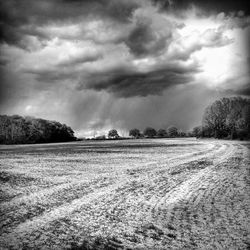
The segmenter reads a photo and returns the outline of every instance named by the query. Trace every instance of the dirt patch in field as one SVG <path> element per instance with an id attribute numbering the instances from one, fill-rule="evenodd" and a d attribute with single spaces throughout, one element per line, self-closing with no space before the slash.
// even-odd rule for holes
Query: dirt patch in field
<path id="1" fill-rule="evenodd" d="M 27 186 L 27 184 L 31 182 L 35 182 L 36 180 L 35 178 L 24 176 L 26 175 L 18 174 L 14 175 L 7 172 L 2 172 L 4 171 L 0 172 L 0 182 L 7 183 L 14 185 L 23 185 Z"/>

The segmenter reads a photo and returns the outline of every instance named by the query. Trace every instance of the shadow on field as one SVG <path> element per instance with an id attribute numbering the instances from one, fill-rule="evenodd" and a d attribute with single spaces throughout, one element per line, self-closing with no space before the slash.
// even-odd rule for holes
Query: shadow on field
<path id="1" fill-rule="evenodd" d="M 213 161 L 209 160 L 199 160 L 197 161 L 193 161 L 186 164 L 179 165 L 179 166 L 174 169 L 174 170 L 170 172 L 171 175 L 175 175 L 180 174 L 187 171 L 196 170 L 200 170 L 213 165 Z"/>
<path id="2" fill-rule="evenodd" d="M 121 241 L 114 237 L 113 237 L 109 239 L 103 239 L 102 237 L 98 237 L 92 242 L 84 241 L 82 244 L 78 246 L 77 244 L 72 244 L 69 250 L 116 250 L 123 249 L 130 250 L 130 248 L 124 248 Z"/>

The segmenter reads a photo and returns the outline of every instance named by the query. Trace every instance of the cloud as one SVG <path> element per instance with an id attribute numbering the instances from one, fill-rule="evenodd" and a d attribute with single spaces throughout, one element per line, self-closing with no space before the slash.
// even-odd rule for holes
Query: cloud
<path id="1" fill-rule="evenodd" d="M 75 71 L 73 70 L 65 69 L 61 69 L 59 70 L 54 68 L 50 69 L 34 69 L 36 68 L 32 69 L 23 70 L 23 73 L 31 74 L 35 76 L 35 77 L 38 81 L 43 82 L 43 87 L 46 88 L 50 86 L 51 82 L 67 80 L 77 79 L 77 76 Z M 45 84 L 45 83 L 49 83 L 50 84 Z"/>
<path id="2" fill-rule="evenodd" d="M 15 44 L 22 47 L 22 40 L 27 36 L 37 36 L 41 39 L 46 39 L 46 35 L 42 32 L 39 32 L 39 28 L 52 23 L 59 23 L 66 22 L 71 23 L 78 22 L 81 20 L 95 19 L 96 17 L 101 18 L 111 19 L 121 23 L 128 22 L 134 10 L 139 6 L 142 1 L 136 0 L 112 0 L 108 1 L 102 0 L 86 0 L 82 1 L 56 0 L 51 1 L 49 0 L 36 0 L 38 1 L 28 0 L 21 1 L 15 0 L 10 0 L 8 1 L 1 1 L 0 5 L 1 27 L 0 25 L 1 33 L 1 42 L 5 42 L 11 44 Z"/>
<path id="3" fill-rule="evenodd" d="M 86 18 L 97 15 L 103 17 L 112 18 L 118 21 L 126 22 L 134 10 L 140 5 L 142 1 L 136 0 L 112 0 L 108 1 L 102 0 L 78 0 L 52 0 L 54 1 L 46 0 L 38 0 L 35 2 L 32 0 L 26 0 L 22 1 L 14 0 L 10 0 L 6 2 L 1 2 L 1 9 L 3 14 L 2 19 L 7 21 L 11 24 L 17 26 L 21 26 L 24 24 L 31 23 L 32 20 L 34 24 L 46 24 L 50 22 L 67 21 L 74 19 L 75 20 L 79 18 Z"/>
<path id="4" fill-rule="evenodd" d="M 40 28 L 40 32 L 52 40 L 56 35 L 59 39 L 63 39 L 73 41 L 80 41 L 85 40 L 92 41 L 96 44 L 103 45 L 111 43 L 116 44 L 121 43 L 124 39 L 124 38 L 128 36 L 129 30 L 129 23 L 118 23 L 112 20 L 101 20 L 92 19 L 88 20 L 81 20 L 80 22 L 73 24 L 67 24 L 61 25 L 63 24 L 56 25 L 56 24 Z"/>
<path id="5" fill-rule="evenodd" d="M 85 63 L 97 61 L 98 59 L 102 58 L 102 54 L 96 51 L 92 51 L 94 52 L 84 52 L 84 53 L 72 56 L 69 56 L 69 58 L 63 60 L 58 63 L 57 66 L 60 67 L 72 66 L 73 67 L 78 64 L 83 64 Z"/>
<path id="6" fill-rule="evenodd" d="M 136 9 L 131 17 L 130 23 L 120 25 L 125 31 L 120 38 L 120 42 L 116 44 L 111 41 L 102 44 L 96 43 L 96 40 L 92 41 L 85 40 L 86 36 L 79 42 L 57 38 L 53 40 L 39 53 L 34 53 L 33 58 L 44 58 L 41 63 L 31 61 L 28 66 L 23 66 L 22 72 L 32 74 L 39 82 L 46 82 L 71 81 L 71 87 L 76 85 L 78 90 L 84 90 L 89 89 L 97 91 L 106 91 L 113 94 L 117 97 L 125 97 L 155 95 L 161 95 L 164 91 L 172 86 L 182 84 L 187 84 L 193 82 L 196 74 L 200 72 L 200 66 L 198 61 L 193 57 L 194 53 L 205 48 L 218 48 L 230 44 L 233 40 L 224 35 L 224 29 L 220 28 L 207 28 L 201 31 L 194 31 L 184 36 L 178 30 L 186 28 L 180 25 L 180 23 L 163 14 L 158 13 L 156 9 L 151 6 L 146 6 Z M 106 27 L 107 22 L 101 21 L 92 21 L 79 24 L 85 26 L 85 30 L 90 30 L 90 28 Z M 61 34 L 64 27 L 51 26 L 44 29 L 50 32 L 54 30 L 56 34 Z M 77 26 L 73 25 L 72 32 L 78 33 Z M 109 22 L 113 30 L 116 26 Z M 44 88 L 48 88 L 49 84 L 44 84 Z M 100 37 L 105 31 L 100 31 Z"/>
<path id="7" fill-rule="evenodd" d="M 145 96 L 150 95 L 161 95 L 164 90 L 174 85 L 185 84 L 191 82 L 193 78 L 194 73 L 198 72 L 197 65 L 192 65 L 186 66 L 179 64 L 168 64 L 154 69 L 149 71 L 143 72 L 138 71 L 131 67 L 119 67 L 110 69 L 106 71 L 93 73 L 88 75 L 84 75 L 82 80 L 83 81 L 79 82 L 78 89 L 92 89 L 98 91 L 105 90 L 109 92 L 114 94 L 119 97 Z"/>
<path id="8" fill-rule="evenodd" d="M 163 10 L 180 11 L 184 11 L 188 9 L 192 6 L 195 6 L 204 10 L 205 13 L 210 14 L 214 12 L 224 12 L 229 13 L 236 12 L 244 10 L 246 11 L 246 14 L 249 14 L 249 4 L 247 0 L 230 1 L 226 0 L 209 0 L 211 1 L 203 0 L 153 0 L 151 1 Z"/>
<path id="9" fill-rule="evenodd" d="M 154 53 L 160 53 L 166 46 L 166 38 L 163 36 L 156 37 L 158 36 L 153 31 L 150 26 L 146 23 L 141 22 L 141 23 L 136 24 L 138 25 L 133 29 L 125 43 L 129 48 L 132 53 L 137 56 L 143 56 Z"/>
<path id="10" fill-rule="evenodd" d="M 157 13 L 155 8 L 149 8 L 139 9 L 134 12 L 133 21 L 133 26 L 131 31 L 125 41 L 125 43 L 133 54 L 137 56 L 141 57 L 149 55 L 158 55 L 165 50 L 166 50 L 169 44 L 172 40 L 173 33 L 175 32 L 175 27 L 173 23 L 167 19 Z"/>
<path id="11" fill-rule="evenodd" d="M 35 79 L 42 83 L 46 87 L 51 83 L 56 81 L 60 81 L 76 79 L 80 76 L 79 75 L 86 65 L 91 64 L 103 58 L 102 52 L 102 48 L 94 46 L 91 42 L 85 41 L 76 43 L 72 43 L 69 41 L 61 41 L 58 39 L 53 39 L 46 47 L 41 50 L 33 52 L 23 52 L 20 57 L 16 59 L 18 67 L 20 74 L 29 74 L 35 77 Z M 19 60 L 21 56 L 22 60 Z M 8 48 L 12 54 L 11 50 Z"/>
<path id="12" fill-rule="evenodd" d="M 224 30 L 220 28 L 215 29 L 215 28 L 211 29 L 209 28 L 204 31 L 193 31 L 191 32 L 187 35 L 183 36 L 179 36 L 174 42 L 170 44 L 168 54 L 168 58 L 172 60 L 188 60 L 194 53 L 203 49 L 204 48 L 217 48 L 225 46 L 230 44 L 234 41 L 233 40 L 224 35 Z"/>
<path id="13" fill-rule="evenodd" d="M 134 26 L 128 38 L 127 43 L 131 50 L 138 54 L 143 54 L 148 50 L 159 49 L 159 52 L 171 36 L 171 31 L 169 34 L 169 23 L 166 22 L 165 28 L 166 34 L 163 29 L 158 33 L 157 25 L 160 14 L 157 8 L 151 6 L 149 2 L 154 3 L 159 7 L 166 8 L 171 11 L 175 8 L 179 10 L 192 4 L 203 6 L 205 10 L 211 6 L 217 6 L 219 12 L 235 7 L 239 11 L 229 15 L 234 16 L 233 21 L 228 19 L 228 25 L 233 26 L 237 23 L 243 27 L 249 24 L 249 19 L 244 18 L 244 11 L 247 5 L 242 1 L 230 2 L 230 3 L 223 1 L 217 4 L 212 1 L 207 4 L 203 1 L 190 1 L 170 0 L 172 1 L 156 0 L 152 1 L 148 0 L 83 0 L 52 0 L 54 1 L 46 0 L 25 0 L 21 1 L 17 0 L 0 1 L 0 17 L 1 42 L 19 46 L 23 48 L 29 49 L 29 42 L 26 41 L 35 36 L 39 41 L 45 41 L 57 33 L 54 29 L 51 34 L 45 27 L 52 24 L 56 26 L 66 25 L 64 29 L 65 34 L 64 37 L 67 38 L 67 33 L 70 33 L 73 25 L 92 20 L 98 21 L 103 20 L 121 24 L 127 24 L 131 22 L 135 13 L 145 11 L 144 18 L 148 15 L 148 19 L 153 19 L 151 25 L 145 23 L 142 19 L 137 21 L 137 25 Z M 68 39 L 78 35 L 78 38 L 82 37 L 93 37 L 100 42 L 106 39 L 98 39 L 98 36 L 89 30 L 87 35 L 84 29 L 87 27 L 83 27 L 74 36 L 68 35 Z M 106 27 L 112 39 L 119 41 L 122 34 L 118 32 L 114 35 L 111 34 L 117 29 Z M 143 44 L 141 51 L 139 50 L 137 34 L 141 35 Z M 164 18 L 160 18 L 163 25 Z M 157 16 L 156 11 L 159 13 Z"/>

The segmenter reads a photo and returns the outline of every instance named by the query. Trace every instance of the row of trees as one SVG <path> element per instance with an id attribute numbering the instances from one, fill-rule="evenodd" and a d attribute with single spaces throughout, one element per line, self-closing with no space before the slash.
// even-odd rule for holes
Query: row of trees
<path id="1" fill-rule="evenodd" d="M 199 137 L 209 137 L 220 138 L 237 139 L 235 138 L 244 139 L 250 139 L 250 99 L 246 99 L 239 97 L 232 97 L 230 98 L 223 98 L 214 102 L 206 108 L 202 120 L 202 125 L 194 128 L 193 131 L 194 136 Z"/>
<path id="2" fill-rule="evenodd" d="M 237 138 L 242 139 L 250 139 L 250 99 L 246 99 L 239 97 L 234 97 L 230 98 L 223 98 L 214 102 L 206 108 L 202 120 L 202 125 L 194 128 L 192 132 L 186 134 L 177 129 L 176 127 L 172 126 L 167 129 L 159 129 L 157 132 L 153 127 L 148 127 L 142 132 L 136 128 L 130 130 L 128 135 L 134 138 L 140 138 L 144 137 L 149 138 L 167 138 L 191 136 L 202 137 L 228 138 L 233 139 Z M 63 142 L 77 140 L 74 136 L 74 131 L 66 125 L 55 121 L 51 121 L 29 117 L 0 115 L 0 143 L 10 144 L 15 143 L 33 143 L 56 142 Z M 108 134 L 108 138 L 114 139 L 121 138 L 116 129 L 111 129 Z M 100 136 L 95 139 L 106 139 L 106 136 Z"/>
<path id="3" fill-rule="evenodd" d="M 214 102 L 206 108 L 202 118 L 202 125 L 193 128 L 191 132 L 186 133 L 179 131 L 176 127 L 172 126 L 167 129 L 159 129 L 157 132 L 153 127 L 148 127 L 142 132 L 136 128 L 130 130 L 128 135 L 134 138 L 140 138 L 144 137 L 149 138 L 167 138 L 192 136 L 199 137 L 212 137 L 216 138 L 241 139 L 250 139 L 250 99 L 245 99 L 241 97 L 232 97 L 230 98 L 223 98 Z M 120 137 L 117 130 L 113 129 L 109 131 L 108 136 L 110 138 L 116 139 Z M 105 139 L 105 136 L 102 136 L 101 139 Z"/>
<path id="4" fill-rule="evenodd" d="M 0 115 L 0 143 L 8 144 L 29 143 L 36 143 L 59 142 L 63 142 L 77 140 L 74 136 L 74 132 L 71 128 L 64 124 L 54 121 L 50 121 L 42 119 L 37 119 L 33 117 L 24 117 L 17 115 L 10 116 L 4 115 Z"/>
<path id="5" fill-rule="evenodd" d="M 160 137 L 158 138 L 176 137 L 185 137 L 186 135 L 187 134 L 181 131 L 177 128 L 173 126 L 170 126 L 167 130 L 163 129 L 159 129 L 157 132 L 154 128 L 150 127 L 145 128 L 145 129 L 142 134 L 139 129 L 131 129 L 129 132 L 129 136 L 131 136 L 135 138 L 145 137 L 149 138 Z"/>
<path id="6" fill-rule="evenodd" d="M 163 129 L 159 129 L 157 132 L 154 128 L 150 127 L 145 128 L 145 129 L 142 133 L 139 129 L 135 128 L 130 130 L 129 132 L 129 136 L 135 138 L 158 138 L 177 137 L 183 137 L 187 136 L 186 133 L 179 131 L 176 127 L 172 126 L 167 129 L 168 130 Z M 108 132 L 108 138 L 112 139 L 116 139 L 121 138 L 121 137 L 116 129 L 113 129 Z M 100 136 L 94 138 L 96 139 L 102 140 L 106 139 L 106 136 L 104 135 Z"/>

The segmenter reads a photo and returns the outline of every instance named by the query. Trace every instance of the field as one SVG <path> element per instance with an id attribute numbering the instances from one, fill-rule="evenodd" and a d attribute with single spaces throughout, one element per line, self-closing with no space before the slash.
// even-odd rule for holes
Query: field
<path id="1" fill-rule="evenodd" d="M 250 243 L 250 199 L 249 142 L 214 140 L 176 139 L 146 139 L 142 140 L 107 141 L 98 142 L 94 141 L 54 144 L 32 145 L 0 146 L 0 178 L 1 188 L 0 199 L 1 216 L 0 220 L 1 226 L 0 245 L 1 249 L 249 249 Z"/>

